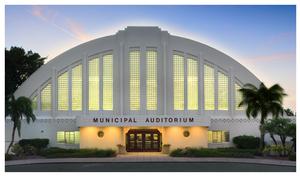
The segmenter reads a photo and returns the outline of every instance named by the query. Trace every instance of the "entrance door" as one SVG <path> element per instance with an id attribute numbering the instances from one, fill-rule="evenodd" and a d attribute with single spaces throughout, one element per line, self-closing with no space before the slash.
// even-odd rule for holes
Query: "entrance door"
<path id="1" fill-rule="evenodd" d="M 156 129 L 130 129 L 126 135 L 126 148 L 127 152 L 160 152 L 161 150 L 161 133 Z"/>

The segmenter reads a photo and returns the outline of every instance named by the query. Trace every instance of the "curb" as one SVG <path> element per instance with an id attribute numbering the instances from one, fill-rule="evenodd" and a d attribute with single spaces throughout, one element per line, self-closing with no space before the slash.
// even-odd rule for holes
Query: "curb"
<path id="1" fill-rule="evenodd" d="M 265 159 L 260 159 L 238 158 L 195 158 L 179 157 L 181 158 L 173 157 L 124 157 L 120 156 L 122 157 L 102 158 L 62 158 L 40 159 L 31 159 L 19 160 L 5 161 L 5 166 L 19 165 L 34 164 L 39 164 L 62 163 L 114 163 L 112 162 L 118 163 L 122 163 L 127 162 L 125 163 L 148 162 L 166 163 L 175 162 L 193 162 L 206 163 L 204 162 L 210 163 L 214 162 L 233 163 L 238 163 L 261 164 L 270 165 L 289 166 L 296 167 L 296 162 L 294 161 L 279 160 Z"/>

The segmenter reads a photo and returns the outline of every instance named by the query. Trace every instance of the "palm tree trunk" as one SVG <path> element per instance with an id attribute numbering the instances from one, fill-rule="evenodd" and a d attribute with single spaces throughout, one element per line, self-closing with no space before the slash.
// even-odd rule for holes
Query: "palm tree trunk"
<path id="1" fill-rule="evenodd" d="M 12 138 L 7 150 L 6 154 L 8 154 L 12 145 L 13 145 L 15 136 L 16 126 L 15 124 L 14 124 L 12 132 Z"/>
<path id="2" fill-rule="evenodd" d="M 263 151 L 264 147 L 264 142 L 265 132 L 263 128 L 263 124 L 261 124 L 260 127 L 260 134 L 261 132 L 260 137 L 260 151 Z"/>

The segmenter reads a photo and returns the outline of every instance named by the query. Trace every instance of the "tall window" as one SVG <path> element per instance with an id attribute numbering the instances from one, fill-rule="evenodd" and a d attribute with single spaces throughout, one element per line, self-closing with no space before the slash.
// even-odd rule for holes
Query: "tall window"
<path id="1" fill-rule="evenodd" d="M 129 54 L 130 78 L 129 82 L 130 86 L 130 110 L 139 110 L 140 108 L 140 51 L 136 50 L 133 50 L 129 52 Z"/>
<path id="2" fill-rule="evenodd" d="M 147 110 L 156 110 L 157 108 L 157 51 L 153 50 L 148 50 L 146 54 L 147 60 Z"/>
<path id="3" fill-rule="evenodd" d="M 205 110 L 214 110 L 215 108 L 215 95 L 214 97 L 215 91 L 214 92 L 215 85 L 214 72 L 214 68 L 211 67 L 207 65 L 204 65 L 204 106 Z"/>
<path id="4" fill-rule="evenodd" d="M 208 131 L 208 143 L 216 143 L 229 142 L 229 132 L 227 131 L 223 131 L 217 130 L 219 131 Z"/>
<path id="5" fill-rule="evenodd" d="M 62 74 L 58 77 L 58 95 L 57 99 L 58 103 L 58 110 L 63 111 L 65 111 L 69 109 L 69 96 L 68 91 L 68 72 L 66 72 Z"/>
<path id="6" fill-rule="evenodd" d="M 224 74 L 220 72 L 218 72 L 218 110 L 228 110 L 228 76 L 227 76 Z"/>
<path id="7" fill-rule="evenodd" d="M 198 65 L 196 60 L 192 59 L 188 59 L 187 62 L 187 70 L 188 68 L 187 75 L 187 85 L 188 93 L 187 91 L 188 99 L 188 110 L 198 110 Z"/>
<path id="8" fill-rule="evenodd" d="M 243 110 L 244 108 L 243 107 L 239 107 L 239 105 L 242 100 L 242 94 L 239 90 L 241 89 L 241 85 L 240 87 L 236 82 L 235 84 L 235 110 Z"/>
<path id="9" fill-rule="evenodd" d="M 52 99 L 51 92 L 51 83 L 48 83 L 46 87 L 45 86 L 41 92 L 41 110 L 44 111 L 50 111 L 52 106 L 52 104 L 51 97 Z"/>
<path id="10" fill-rule="evenodd" d="M 88 64 L 89 68 L 88 67 L 89 71 L 89 110 L 99 110 L 99 58 L 95 58 L 95 59 L 90 60 Z"/>
<path id="11" fill-rule="evenodd" d="M 33 97 L 32 100 L 32 108 L 34 111 L 37 110 L 37 95 Z"/>
<path id="12" fill-rule="evenodd" d="M 173 85 L 174 91 L 173 89 L 174 105 L 174 110 L 184 110 L 184 60 L 183 56 L 182 56 L 175 54 L 173 56 Z"/>
<path id="13" fill-rule="evenodd" d="M 82 65 L 80 64 L 72 69 L 72 110 L 75 111 L 81 111 L 82 109 Z"/>
<path id="14" fill-rule="evenodd" d="M 103 110 L 113 110 L 113 58 L 112 54 L 108 54 L 108 55 L 103 56 Z"/>

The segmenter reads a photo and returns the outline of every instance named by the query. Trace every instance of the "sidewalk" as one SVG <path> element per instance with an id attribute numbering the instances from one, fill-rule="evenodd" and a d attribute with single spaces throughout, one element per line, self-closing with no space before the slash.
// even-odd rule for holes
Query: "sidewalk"
<path id="1" fill-rule="evenodd" d="M 117 157 L 103 158 L 64 158 L 42 159 L 31 159 L 19 160 L 5 161 L 5 166 L 16 165 L 28 164 L 45 163 L 99 163 L 104 162 L 102 163 L 111 162 L 154 162 L 224 162 L 243 163 L 266 164 L 272 165 L 291 166 L 296 166 L 296 162 L 294 161 L 263 159 L 239 158 L 206 158 L 202 157 L 198 158 L 182 157 L 171 157 L 167 155 L 159 154 L 161 155 L 146 155 L 148 156 L 140 155 L 118 155 Z"/>

